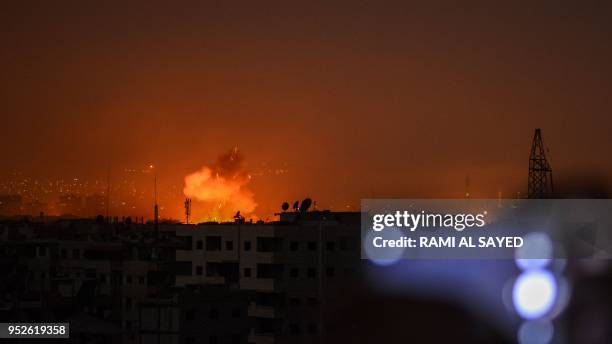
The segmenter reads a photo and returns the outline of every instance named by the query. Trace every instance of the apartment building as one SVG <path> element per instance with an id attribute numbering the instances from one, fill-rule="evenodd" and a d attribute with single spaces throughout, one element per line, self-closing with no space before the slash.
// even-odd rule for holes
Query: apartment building
<path id="1" fill-rule="evenodd" d="M 191 244 L 189 249 L 176 251 L 177 264 L 185 264 L 184 274 L 176 276 L 176 286 L 205 285 L 226 285 L 230 290 L 249 291 L 253 292 L 248 309 L 248 314 L 253 321 L 248 340 L 252 343 L 310 343 L 319 342 L 326 332 L 332 328 L 334 319 L 330 315 L 338 308 L 349 302 L 347 288 L 351 280 L 357 281 L 360 275 L 359 228 L 359 213 L 337 213 L 316 211 L 307 213 L 281 213 L 279 222 L 269 223 L 208 223 L 196 225 L 184 225 L 176 227 L 176 235 L 185 239 Z"/>

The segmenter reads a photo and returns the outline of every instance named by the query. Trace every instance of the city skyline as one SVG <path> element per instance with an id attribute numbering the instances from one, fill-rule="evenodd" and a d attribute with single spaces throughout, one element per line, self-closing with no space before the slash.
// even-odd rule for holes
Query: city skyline
<path id="1" fill-rule="evenodd" d="M 518 1 L 215 1 L 200 0 L 64 1 L 5 1 L 0 8 L 0 308 L 0 338 L 54 338 L 76 344 L 155 344 L 476 343 L 612 343 L 612 238 L 612 139 L 612 63 L 612 2 Z"/>
<path id="2" fill-rule="evenodd" d="M 218 156 L 237 146 L 244 156 L 244 169 L 253 177 L 248 185 L 258 205 L 254 213 L 267 215 L 276 212 L 282 202 L 311 197 L 326 209 L 356 208 L 363 197 L 462 197 L 469 177 L 472 197 L 509 197 L 525 191 L 526 166 L 533 129 L 542 128 L 549 159 L 558 179 L 595 178 L 610 184 L 612 162 L 604 158 L 610 147 L 609 133 L 612 128 L 607 90 L 612 86 L 612 48 L 601 43 L 612 31 L 610 4 L 583 6 L 566 3 L 456 5 L 362 4 L 326 4 L 324 12 L 317 3 L 232 6 L 228 4 L 189 3 L 171 8 L 158 2 L 147 2 L 147 7 L 134 3 L 120 7 L 91 4 L 42 3 L 37 6 L 7 5 L 1 16 L 7 28 L 0 33 L 5 45 L 0 55 L 3 134 L 0 138 L 0 151 L 6 163 L 0 164 L 0 178 L 6 180 L 14 170 L 38 180 L 72 179 L 105 181 L 109 164 L 114 180 L 120 183 L 123 169 L 142 169 L 152 163 L 158 167 L 160 195 L 182 189 L 185 177 L 214 162 Z M 168 217 L 181 218 L 183 197 L 176 197 L 163 206 L 172 207 Z M 150 209 L 149 201 L 137 204 L 138 209 Z M 141 177 L 138 184 L 151 185 L 148 177 Z"/>

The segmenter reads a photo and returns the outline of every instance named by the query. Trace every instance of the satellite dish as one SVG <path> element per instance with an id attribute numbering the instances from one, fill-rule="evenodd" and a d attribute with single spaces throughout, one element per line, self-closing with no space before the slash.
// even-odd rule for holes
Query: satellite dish
<path id="1" fill-rule="evenodd" d="M 287 202 L 283 202 L 281 207 L 283 211 L 287 211 L 289 208 L 289 203 Z"/>
<path id="2" fill-rule="evenodd" d="M 309 198 L 305 198 L 302 202 L 299 208 L 300 212 L 307 212 L 310 207 L 312 204 L 312 200 Z"/>
<path id="3" fill-rule="evenodd" d="M 299 201 L 295 201 L 292 208 L 293 208 L 294 211 L 298 211 L 299 209 Z"/>

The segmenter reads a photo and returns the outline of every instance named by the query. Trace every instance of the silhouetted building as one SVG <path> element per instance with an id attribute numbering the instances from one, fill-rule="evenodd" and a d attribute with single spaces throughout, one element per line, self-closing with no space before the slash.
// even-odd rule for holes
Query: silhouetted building
<path id="1" fill-rule="evenodd" d="M 306 213 L 285 213 L 281 215 L 281 221 L 276 223 L 251 224 L 247 223 L 209 224 L 177 227 L 177 237 L 187 237 L 191 243 L 191 249 L 177 251 L 177 263 L 191 264 L 191 270 L 176 276 L 176 286 L 205 285 L 225 285 L 232 289 L 254 292 L 248 308 L 248 314 L 254 320 L 249 336 L 249 343 L 309 343 L 319 342 L 320 338 L 336 319 L 324 317 L 328 314 L 334 314 L 334 309 L 340 308 L 353 301 L 348 297 L 351 287 L 359 276 L 360 267 L 359 234 L 359 213 L 310 212 Z"/>
<path id="2" fill-rule="evenodd" d="M 349 290 L 359 269 L 359 213 L 312 212 L 308 213 L 285 213 L 278 223 L 212 223 L 197 225 L 160 223 L 158 239 L 152 224 L 137 224 L 119 221 L 110 223 L 80 219 L 66 219 L 50 222 L 11 221 L 0 224 L 0 296 L 0 320 L 46 321 L 59 322 L 72 319 L 80 325 L 75 329 L 80 342 L 95 341 L 103 343 L 299 343 L 318 342 L 326 330 L 332 330 L 335 319 L 325 318 L 325 314 L 334 314 L 334 309 L 352 301 Z M 87 327 L 106 329 L 96 334 Z"/>

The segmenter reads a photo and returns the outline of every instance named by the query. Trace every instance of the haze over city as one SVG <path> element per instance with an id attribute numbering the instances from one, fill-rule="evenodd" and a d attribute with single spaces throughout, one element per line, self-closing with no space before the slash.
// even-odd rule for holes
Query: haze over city
<path id="1" fill-rule="evenodd" d="M 321 209 L 356 210 L 362 197 L 463 197 L 468 183 L 472 197 L 513 197 L 524 190 L 532 128 L 541 127 L 556 178 L 597 175 L 609 181 L 612 169 L 608 155 L 612 125 L 608 92 L 612 85 L 612 48 L 604 42 L 612 31 L 609 3 L 590 7 L 550 2 L 526 5 L 487 3 L 482 6 L 385 4 L 368 2 L 327 5 L 324 13 L 317 10 L 320 4 L 206 4 L 195 2 L 180 7 L 153 1 L 121 5 L 121 11 L 105 3 L 72 5 L 67 3 L 5 4 L 1 15 L 3 47 L 0 51 L 2 118 L 0 141 L 2 193 L 24 180 L 47 185 L 60 193 L 58 184 L 86 184 L 84 194 L 104 194 L 109 166 L 112 187 L 124 186 L 112 192 L 116 215 L 152 217 L 153 173 L 157 173 L 161 217 L 183 219 L 185 177 L 215 164 L 218 158 L 237 147 L 243 158 L 240 173 L 247 177 L 242 188 L 252 193 L 255 216 L 270 218 L 283 202 L 312 197 Z M 205 219 L 204 209 L 194 205 L 194 218 Z M 122 201 L 134 206 L 121 213 Z"/>

